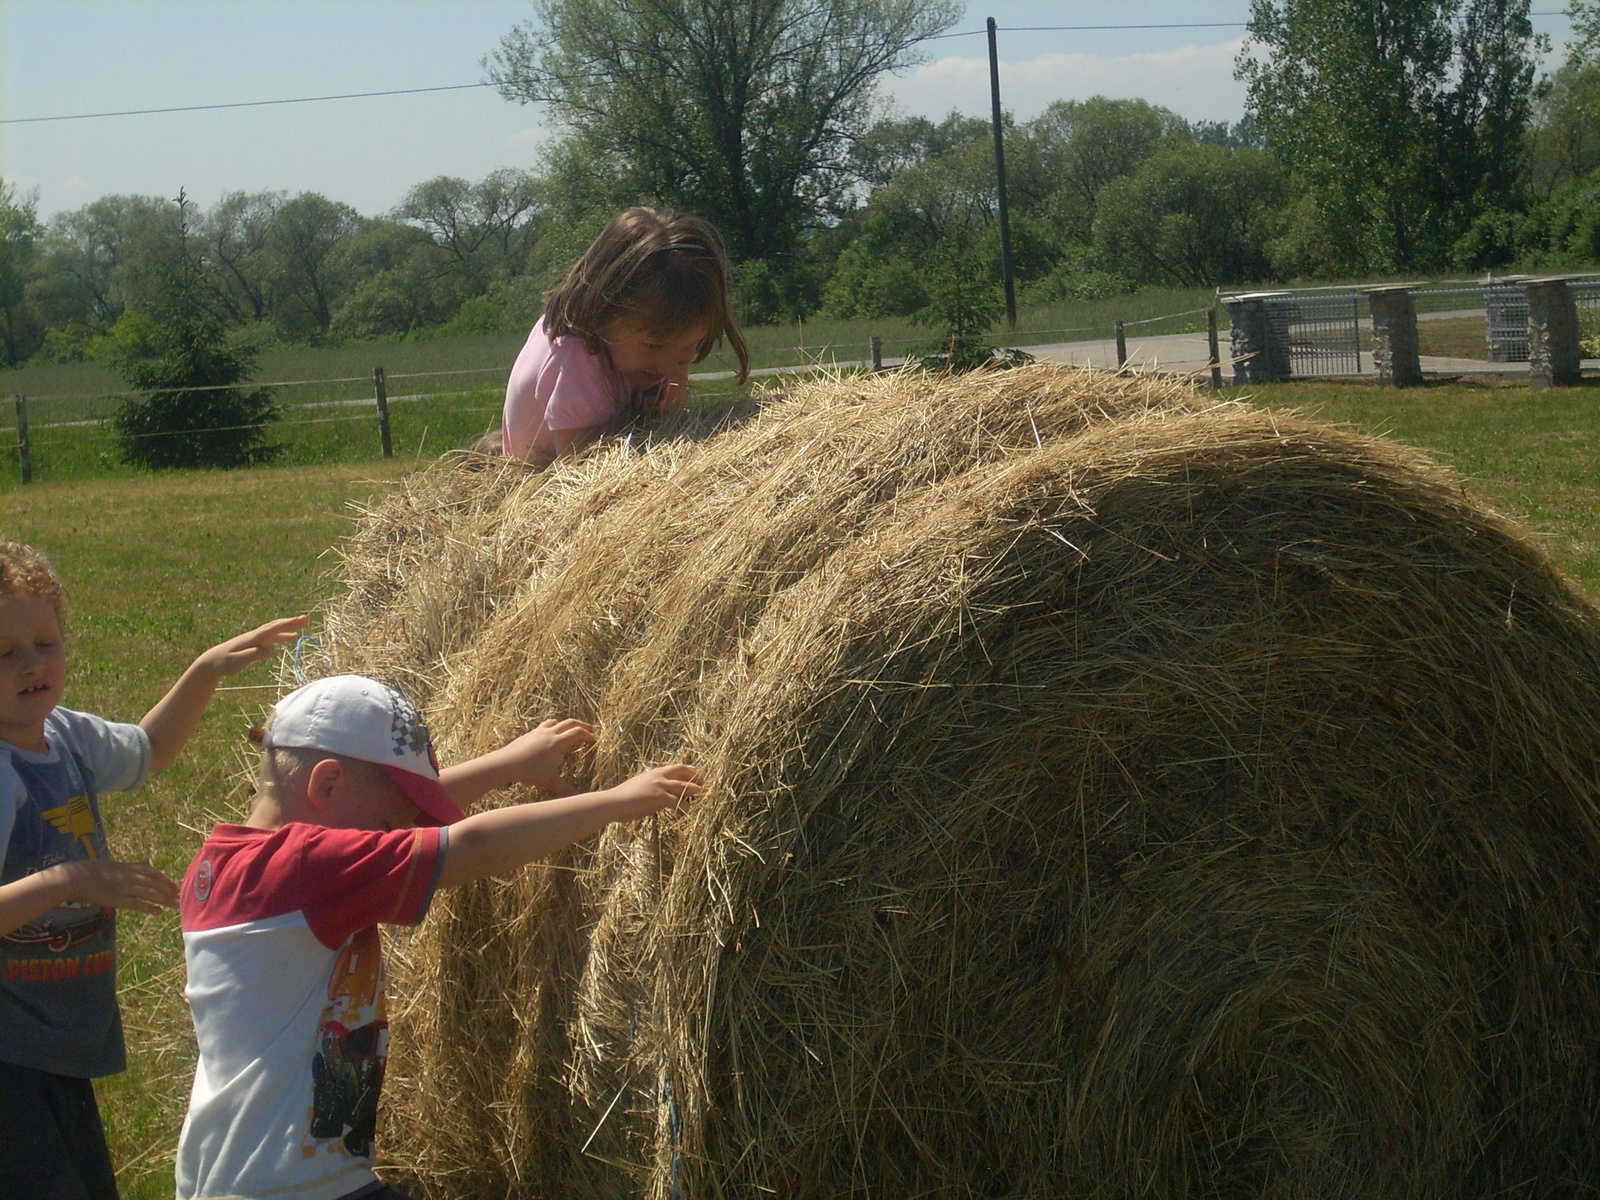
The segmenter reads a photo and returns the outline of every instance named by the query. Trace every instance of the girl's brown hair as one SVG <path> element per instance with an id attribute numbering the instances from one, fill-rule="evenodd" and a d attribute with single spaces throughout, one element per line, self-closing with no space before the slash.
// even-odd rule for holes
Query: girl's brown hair
<path id="1" fill-rule="evenodd" d="M 618 215 L 575 263 L 561 283 L 545 295 L 544 331 L 549 338 L 571 334 L 582 338 L 592 353 L 605 356 L 604 333 L 621 320 L 656 334 L 672 335 L 704 324 L 707 331 L 699 346 L 696 362 L 702 361 L 725 337 L 738 358 L 740 383 L 749 375 L 749 350 L 729 307 L 729 264 L 719 236 L 709 223 L 687 214 L 635 205 Z"/>

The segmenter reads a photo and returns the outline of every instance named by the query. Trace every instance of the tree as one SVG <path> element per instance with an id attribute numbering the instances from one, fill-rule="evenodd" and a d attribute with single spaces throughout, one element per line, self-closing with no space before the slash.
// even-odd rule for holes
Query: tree
<path id="1" fill-rule="evenodd" d="M 73 212 L 55 214 L 40 244 L 40 279 L 36 294 L 43 318 L 51 328 L 61 329 L 73 324 L 92 334 L 103 333 L 113 325 L 130 304 L 149 303 L 161 288 L 161 269 L 174 261 L 179 237 L 170 203 L 155 196 L 107 195 Z"/>
<path id="2" fill-rule="evenodd" d="M 537 0 L 541 22 L 513 28 L 485 65 L 506 99 L 546 103 L 591 172 L 610 174 L 612 203 L 641 198 L 695 212 L 720 228 L 735 259 L 784 260 L 793 252 L 802 230 L 837 203 L 849 184 L 849 149 L 871 122 L 877 79 L 914 62 L 917 43 L 950 26 L 963 9 L 951 0 L 640 0 L 624 5 L 605 0 Z"/>
<path id="3" fill-rule="evenodd" d="M 1600 56 L 1600 0 L 1569 0 L 1567 13 L 1572 27 L 1572 37 L 1569 43 L 1569 61 L 1575 64 L 1584 64 Z"/>
<path id="4" fill-rule="evenodd" d="M 1558 189 L 1600 168 L 1600 60 L 1572 57 L 1546 81 L 1535 105 L 1529 142 L 1530 180 L 1535 200 L 1546 200 Z"/>
<path id="5" fill-rule="evenodd" d="M 1528 0 L 1253 0 L 1248 39 L 1235 71 L 1248 85 L 1247 109 L 1254 125 L 1305 188 L 1323 219 L 1338 261 L 1323 264 L 1333 270 L 1400 270 L 1442 262 L 1463 231 L 1485 210 L 1514 207 L 1520 197 L 1522 148 L 1539 42 L 1531 31 Z"/>
<path id="6" fill-rule="evenodd" d="M 270 226 L 264 251 L 270 264 L 270 297 L 273 320 L 289 339 L 316 341 L 327 335 L 338 307 L 350 288 L 342 253 L 364 227 L 364 220 L 352 207 L 310 192 L 300 194 L 280 205 Z"/>
<path id="7" fill-rule="evenodd" d="M 224 195 L 197 224 L 196 239 L 202 244 L 211 285 L 217 298 L 232 322 L 265 321 L 270 311 L 270 270 L 269 240 L 280 209 L 286 197 L 284 192 L 248 193 L 237 191 Z"/>
<path id="8" fill-rule="evenodd" d="M 437 249 L 440 268 L 460 274 L 472 295 L 483 292 L 494 274 L 517 275 L 523 270 L 542 215 L 541 191 L 537 177 L 526 171 L 500 169 L 475 185 L 456 177 L 440 176 L 413 187 L 392 213 L 394 219 L 415 225 L 427 233 L 431 245 Z"/>
<path id="9" fill-rule="evenodd" d="M 1132 175 L 1155 151 L 1169 144 L 1186 144 L 1192 139 L 1187 123 L 1174 112 L 1141 100 L 1125 100 L 1096 96 L 1084 101 L 1055 101 L 1028 127 L 1027 140 L 1037 161 L 1035 175 L 1050 195 L 1037 197 L 1034 204 L 1047 210 L 1067 240 L 1087 244 L 1091 239 L 1096 206 L 1101 190 L 1115 180 Z M 1028 208 L 1030 199 L 1024 178 L 1019 175 L 1020 188 L 1011 188 L 1017 202 Z"/>
<path id="10" fill-rule="evenodd" d="M 176 261 L 159 269 L 161 292 L 149 310 L 130 310 L 116 323 L 112 362 L 129 386 L 145 394 L 124 398 L 112 419 L 124 461 L 151 467 L 236 466 L 268 459 L 282 448 L 265 443 L 265 427 L 280 415 L 267 389 L 248 390 L 229 386 L 247 380 L 255 365 L 252 351 L 230 343 L 224 326 L 207 304 L 208 289 L 189 242 L 185 197 L 181 190 L 176 203 L 181 254 Z"/>
<path id="11" fill-rule="evenodd" d="M 952 114 L 940 126 L 914 121 L 879 130 L 871 151 L 882 162 L 899 162 L 887 182 L 874 191 L 859 219 L 860 235 L 841 255 L 825 299 L 826 310 L 837 316 L 911 315 L 932 303 L 932 290 L 951 291 L 944 284 L 954 273 L 966 277 L 950 303 L 964 311 L 966 281 L 977 279 L 983 288 L 998 286 L 998 246 L 991 260 L 978 247 L 997 212 L 991 135 L 985 122 Z"/>
<path id="12" fill-rule="evenodd" d="M 15 186 L 0 179 L 0 337 L 3 341 L 4 366 L 18 365 L 33 353 L 43 335 L 43 328 L 29 300 L 28 289 L 35 263 L 38 242 L 43 230 L 37 218 L 37 193 L 18 196 Z"/>
<path id="13" fill-rule="evenodd" d="M 1214 144 L 1165 149 L 1153 156 L 1132 176 L 1112 182 L 1101 193 L 1095 224 L 1095 245 L 1101 259 L 1133 279 L 1187 286 L 1213 286 L 1265 279 L 1271 272 L 1268 250 L 1276 210 L 1284 198 L 1282 170 L 1270 155 L 1261 150 L 1230 150 Z"/>

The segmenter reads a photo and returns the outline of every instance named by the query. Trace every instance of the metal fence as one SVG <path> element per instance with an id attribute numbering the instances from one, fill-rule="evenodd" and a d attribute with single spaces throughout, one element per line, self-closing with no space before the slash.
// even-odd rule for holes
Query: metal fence
<path id="1" fill-rule="evenodd" d="M 1492 362 L 1526 362 L 1529 358 L 1528 307 L 1522 284 L 1525 276 L 1497 278 L 1491 276 L 1483 283 L 1482 292 L 1485 309 L 1488 360 Z"/>
<path id="2" fill-rule="evenodd" d="M 1267 303 L 1270 334 L 1283 337 L 1289 348 L 1290 372 L 1292 377 L 1305 377 L 1361 373 L 1360 307 L 1363 296 L 1352 294 L 1290 296 Z"/>
<path id="3" fill-rule="evenodd" d="M 1583 357 L 1587 359 L 1600 359 L 1600 280 L 1592 280 L 1573 285 L 1572 292 L 1578 313 Z"/>

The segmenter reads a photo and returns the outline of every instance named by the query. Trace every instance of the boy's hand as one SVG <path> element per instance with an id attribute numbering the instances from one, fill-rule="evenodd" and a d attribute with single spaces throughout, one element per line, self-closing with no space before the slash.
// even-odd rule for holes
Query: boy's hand
<path id="1" fill-rule="evenodd" d="M 174 761 L 197 726 L 221 679 L 269 656 L 282 644 L 293 640 L 307 625 L 308 617 L 302 615 L 270 622 L 252 631 L 215 646 L 198 656 L 179 680 L 157 704 L 141 719 L 140 724 L 150 739 L 150 773 L 165 769 Z"/>
<path id="2" fill-rule="evenodd" d="M 507 769 L 515 772 L 508 781 L 535 786 L 555 796 L 571 795 L 575 789 L 560 773 L 566 754 L 597 740 L 594 726 L 576 719 L 547 719 L 535 728 L 510 742 L 499 753 L 507 757 Z"/>
<path id="3" fill-rule="evenodd" d="M 703 789 L 703 780 L 693 768 L 681 763 L 649 769 L 605 791 L 516 805 L 477 813 L 452 826 L 438 887 L 452 887 L 479 879 L 500 875 L 564 849 L 616 821 L 636 821 L 661 810 L 682 805 Z"/>
<path id="4" fill-rule="evenodd" d="M 649 769 L 610 789 L 611 794 L 628 805 L 631 819 L 638 819 L 665 809 L 685 806 L 688 800 L 703 791 L 704 779 L 691 767 L 684 764 L 672 764 Z"/>
<path id="5" fill-rule="evenodd" d="M 195 666 L 219 676 L 229 676 L 260 660 L 267 658 L 282 644 L 293 641 L 307 626 L 310 617 L 303 615 L 269 622 L 251 631 L 214 646 L 200 655 L 195 661 Z"/>
<path id="6" fill-rule="evenodd" d="M 105 860 L 81 860 L 57 865 L 49 870 L 61 872 L 64 898 L 78 900 L 108 908 L 130 908 L 149 913 L 158 913 L 163 908 L 175 908 L 178 904 L 178 885 L 147 862 L 134 863 Z"/>
<path id="7" fill-rule="evenodd" d="M 595 727 L 582 721 L 569 718 L 547 720 L 498 750 L 441 771 L 441 783 L 460 806 L 467 807 L 488 791 L 514 783 L 536 786 L 555 797 L 573 794 L 574 788 L 561 774 L 564 756 L 577 748 L 595 741 Z"/>

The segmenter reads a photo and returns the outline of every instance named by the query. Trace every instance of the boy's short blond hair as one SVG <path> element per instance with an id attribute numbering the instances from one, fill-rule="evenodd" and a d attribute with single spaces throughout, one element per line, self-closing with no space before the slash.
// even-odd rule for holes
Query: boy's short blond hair
<path id="1" fill-rule="evenodd" d="M 43 553 L 32 547 L 12 539 L 0 538 L 0 599 L 42 599 L 49 603 L 59 620 L 65 617 L 65 593 L 52 565 Z"/>

